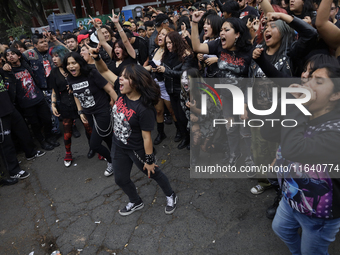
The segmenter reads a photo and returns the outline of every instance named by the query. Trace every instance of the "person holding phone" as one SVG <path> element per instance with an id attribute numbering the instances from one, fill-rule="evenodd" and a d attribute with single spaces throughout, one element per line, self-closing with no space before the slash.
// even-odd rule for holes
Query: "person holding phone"
<path id="1" fill-rule="evenodd" d="M 165 42 L 165 38 L 168 33 L 173 30 L 169 28 L 164 28 L 159 31 L 158 35 L 156 38 L 155 42 L 158 44 L 159 48 L 156 48 L 151 56 L 151 60 L 149 61 L 149 65 L 144 68 L 153 73 L 153 77 L 156 83 L 159 87 L 161 92 L 161 97 L 158 103 L 155 107 L 157 112 L 157 128 L 158 134 L 154 142 L 155 146 L 159 144 L 167 137 L 164 131 L 164 105 L 166 106 L 172 116 L 177 128 L 177 120 L 171 105 L 170 101 L 170 97 L 166 91 L 163 73 L 157 73 L 157 67 L 160 66 L 162 57 L 164 52 Z M 175 138 L 175 142 L 179 142 L 181 137 L 178 127 L 177 132 Z"/>

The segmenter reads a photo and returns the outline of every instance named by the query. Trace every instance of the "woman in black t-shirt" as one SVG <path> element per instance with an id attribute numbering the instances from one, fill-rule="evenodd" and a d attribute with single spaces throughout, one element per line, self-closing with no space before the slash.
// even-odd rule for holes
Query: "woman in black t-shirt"
<path id="1" fill-rule="evenodd" d="M 105 176 L 109 176 L 113 174 L 111 157 L 109 149 L 111 148 L 112 140 L 112 120 L 110 116 L 110 108 L 109 99 L 107 95 L 108 93 L 113 99 L 114 93 L 112 85 L 107 82 L 98 72 L 96 69 L 90 69 L 85 60 L 76 52 L 71 52 L 65 55 L 63 62 L 63 68 L 68 75 L 67 80 L 73 91 L 74 98 L 77 106 L 78 112 L 83 123 L 89 123 L 92 128 L 92 132 L 90 140 L 90 148 L 94 151 L 105 157 L 108 162 L 106 171 L 104 173 Z M 108 147 L 108 149 L 100 143 L 104 140 Z"/>
<path id="2" fill-rule="evenodd" d="M 115 104 L 113 108 L 112 113 L 114 120 L 114 129 L 113 144 L 111 153 L 115 179 L 116 182 L 129 197 L 129 202 L 119 213 L 124 216 L 128 215 L 144 207 L 143 200 L 139 197 L 134 184 L 130 179 L 130 175 L 133 163 L 150 178 L 156 180 L 167 197 L 167 205 L 165 209 L 165 214 L 171 214 L 176 210 L 177 196 L 173 191 L 166 176 L 158 167 L 155 163 L 151 133 L 155 125 L 156 117 L 156 111 L 154 106 L 158 101 L 160 96 L 160 92 L 159 88 L 148 72 L 142 66 L 136 65 L 132 65 L 126 66 L 118 80 L 116 75 L 110 71 L 101 59 L 95 62 L 99 72 L 111 83 L 119 86 L 119 94 L 114 93 Z M 96 50 L 92 49 L 95 58 L 97 55 Z"/>
<path id="3" fill-rule="evenodd" d="M 64 166 L 69 167 L 72 162 L 71 145 L 72 129 L 73 123 L 75 119 L 79 118 L 77 111 L 77 107 L 73 95 L 70 91 L 68 87 L 67 76 L 68 76 L 62 66 L 63 57 L 70 51 L 63 46 L 57 46 L 51 49 L 51 54 L 53 62 L 56 67 L 52 69 L 51 74 L 49 77 L 49 82 L 52 88 L 51 101 L 52 102 L 51 106 L 53 114 L 57 117 L 62 116 L 63 120 L 64 136 L 64 141 L 66 153 L 64 160 Z M 87 138 L 89 141 L 92 131 L 92 129 L 88 123 L 83 123 L 85 128 Z M 57 110 L 57 99 L 60 102 Z"/>
<path id="4" fill-rule="evenodd" d="M 245 78 L 248 78 L 248 72 L 252 57 L 252 52 L 251 37 L 245 24 L 240 19 L 234 18 L 229 18 L 223 23 L 219 39 L 203 44 L 199 42 L 198 35 L 198 28 L 197 24 L 203 15 L 202 11 L 193 13 L 192 40 L 193 50 L 198 53 L 213 54 L 218 55 L 218 60 L 217 64 L 220 70 L 218 76 L 220 78 L 219 82 L 225 84 L 233 84 L 242 90 L 244 97 L 244 107 L 246 107 L 247 91 L 247 84 Z M 238 125 L 234 124 L 227 131 L 231 156 L 229 160 L 229 153 L 225 151 L 225 157 L 224 161 L 229 161 L 230 165 L 234 166 L 241 155 L 239 146 L 241 138 L 245 143 L 246 165 L 252 165 L 251 144 L 251 136 L 249 126 Z M 233 109 L 233 97 L 229 90 L 224 89 L 220 92 L 223 97 L 223 114 L 228 123 L 242 121 L 247 119 L 247 115 L 234 115 L 232 111 Z"/>

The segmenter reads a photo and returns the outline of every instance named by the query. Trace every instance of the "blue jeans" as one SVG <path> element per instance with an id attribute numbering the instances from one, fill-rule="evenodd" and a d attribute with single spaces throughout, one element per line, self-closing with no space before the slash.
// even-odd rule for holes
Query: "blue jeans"
<path id="1" fill-rule="evenodd" d="M 144 162 L 145 160 L 145 153 L 144 149 L 134 151 L 130 149 L 125 149 L 118 146 L 113 142 L 111 151 L 112 165 L 114 171 L 115 181 L 118 186 L 128 195 L 130 202 L 135 203 L 140 203 L 141 199 L 138 194 L 136 188 L 134 184 L 130 178 L 131 170 L 134 163 L 143 173 L 147 175 L 147 170 L 143 170 L 144 164 L 135 156 L 135 151 Z M 150 177 L 156 181 L 163 191 L 166 196 L 171 196 L 173 192 L 168 179 L 164 173 L 157 166 L 155 169 L 155 174 L 151 173 Z"/>
<path id="2" fill-rule="evenodd" d="M 340 226 L 340 218 L 334 219 L 324 219 L 308 217 L 291 208 L 286 200 L 283 198 L 280 202 L 279 206 L 272 224 L 273 230 L 288 247 L 290 251 L 293 255 L 327 255 L 330 243 L 334 241 L 336 234 L 339 230 Z M 301 238 L 298 232 L 300 226 L 302 230 Z"/>

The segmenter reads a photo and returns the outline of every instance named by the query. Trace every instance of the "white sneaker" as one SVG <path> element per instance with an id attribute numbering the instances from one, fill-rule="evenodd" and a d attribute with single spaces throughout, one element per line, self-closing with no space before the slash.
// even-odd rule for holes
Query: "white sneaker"
<path id="1" fill-rule="evenodd" d="M 107 177 L 112 175 L 113 173 L 112 163 L 107 162 L 107 168 L 104 173 L 105 176 Z"/>
<path id="2" fill-rule="evenodd" d="M 67 167 L 71 166 L 72 162 L 73 161 L 64 161 L 64 165 Z"/>

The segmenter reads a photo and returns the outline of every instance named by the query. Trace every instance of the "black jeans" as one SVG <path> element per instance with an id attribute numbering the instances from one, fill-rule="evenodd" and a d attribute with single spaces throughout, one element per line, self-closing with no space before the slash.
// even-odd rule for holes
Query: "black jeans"
<path id="1" fill-rule="evenodd" d="M 184 137 L 186 136 L 190 136 L 190 134 L 188 130 L 187 131 L 187 126 L 188 120 L 181 106 L 180 101 L 180 94 L 174 93 L 170 94 L 169 93 L 171 105 L 173 109 L 175 115 L 177 119 L 178 127 L 182 136 Z"/>
<path id="2" fill-rule="evenodd" d="M 111 157 L 109 148 L 111 148 L 112 144 L 112 139 L 113 129 L 112 125 L 109 129 L 109 127 L 111 123 L 111 114 L 109 108 L 105 111 L 100 113 L 98 113 L 91 115 L 86 115 L 87 121 L 88 119 L 89 124 L 92 128 L 92 132 L 90 140 L 90 148 L 104 157 L 107 161 L 111 163 Z M 108 147 L 108 148 L 105 147 L 102 143 L 103 139 L 104 140 Z M 94 120 L 94 118 L 97 124 L 95 126 Z M 103 130 L 107 132 L 103 132 L 100 130 Z"/>
<path id="3" fill-rule="evenodd" d="M 141 201 L 141 199 L 138 194 L 136 188 L 134 184 L 130 178 L 131 171 L 133 163 L 145 174 L 147 175 L 147 170 L 143 171 L 144 164 L 136 156 L 133 150 L 128 149 L 124 149 L 120 147 L 113 143 L 111 151 L 112 159 L 112 166 L 114 171 L 115 181 L 118 186 L 127 194 L 131 203 L 137 203 Z M 172 196 L 173 192 L 168 179 L 164 173 L 158 168 L 155 169 L 155 174 L 151 174 L 151 178 L 155 180 L 162 189 L 166 196 Z M 145 160 L 145 153 L 144 149 L 140 149 L 142 150 L 135 151 L 144 162 Z"/>
<path id="4" fill-rule="evenodd" d="M 33 157 L 36 153 L 31 136 L 25 122 L 19 112 L 15 108 L 14 111 L 10 114 L 0 118 L 1 123 L 0 128 L 0 152 L 7 170 L 10 176 L 15 175 L 21 171 L 18 160 L 17 160 L 15 147 L 11 137 L 11 133 L 15 133 L 19 139 L 23 149 L 25 151 L 26 157 Z"/>
<path id="5" fill-rule="evenodd" d="M 37 104 L 31 107 L 25 108 L 22 109 L 23 116 L 26 118 L 31 125 L 32 130 L 36 139 L 40 142 L 42 142 L 46 137 L 46 139 L 51 137 L 52 135 L 51 131 L 52 129 L 52 117 L 50 109 L 45 99 L 43 99 Z M 44 136 L 41 132 L 43 126 L 44 130 Z"/>

